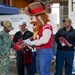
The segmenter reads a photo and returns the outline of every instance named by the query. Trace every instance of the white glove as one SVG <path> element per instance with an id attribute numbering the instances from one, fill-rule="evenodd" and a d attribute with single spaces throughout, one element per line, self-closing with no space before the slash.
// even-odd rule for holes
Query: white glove
<path id="1" fill-rule="evenodd" d="M 30 40 L 28 38 L 27 40 L 23 40 L 24 44 L 25 42 L 27 45 Z"/>
<path id="2" fill-rule="evenodd" d="M 35 41 L 30 41 L 30 39 L 26 39 L 28 40 L 23 40 L 23 42 L 27 44 L 33 46 L 31 45 L 35 45 Z"/>

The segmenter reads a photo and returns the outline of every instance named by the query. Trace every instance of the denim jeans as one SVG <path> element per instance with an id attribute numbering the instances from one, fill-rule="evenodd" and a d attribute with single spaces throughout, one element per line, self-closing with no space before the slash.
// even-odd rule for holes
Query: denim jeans
<path id="1" fill-rule="evenodd" d="M 37 50 L 36 55 L 36 66 L 38 75 L 51 75 L 50 71 L 50 67 L 51 61 L 53 57 L 53 53 L 52 48 L 47 48 L 49 49 L 41 49 Z"/>
<path id="2" fill-rule="evenodd" d="M 74 55 L 74 51 L 67 51 L 61 50 L 57 50 L 56 59 L 56 71 L 55 75 L 62 75 L 62 71 L 64 64 L 65 61 L 65 75 L 72 75 L 72 68 Z"/>
<path id="3" fill-rule="evenodd" d="M 25 75 L 34 75 L 34 71 L 33 68 L 32 63 L 28 63 L 30 64 L 25 64 L 24 69 L 25 69 L 24 72 Z"/>
<path id="4" fill-rule="evenodd" d="M 24 74 L 27 75 L 28 75 L 26 67 L 24 67 Z"/>
<path id="5" fill-rule="evenodd" d="M 36 52 L 32 52 L 32 64 L 34 73 L 37 73 L 36 68 Z"/>

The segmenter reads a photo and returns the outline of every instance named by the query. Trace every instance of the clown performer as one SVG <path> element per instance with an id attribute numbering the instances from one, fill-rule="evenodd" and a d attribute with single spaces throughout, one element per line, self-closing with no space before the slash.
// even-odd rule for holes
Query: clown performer
<path id="1" fill-rule="evenodd" d="M 34 41 L 31 41 L 28 39 L 23 41 L 30 46 L 33 46 L 34 45 L 36 49 L 36 66 L 38 75 L 51 75 L 50 70 L 50 64 L 53 57 L 52 45 L 53 41 L 53 30 L 51 25 L 47 23 L 51 22 L 50 21 L 46 12 L 47 7 L 46 6 L 44 3 L 40 2 L 36 2 L 29 4 L 28 7 L 25 8 L 25 13 L 30 16 L 31 22 L 29 22 L 33 25 L 34 37 Z M 26 41 L 28 40 L 28 42 Z"/>

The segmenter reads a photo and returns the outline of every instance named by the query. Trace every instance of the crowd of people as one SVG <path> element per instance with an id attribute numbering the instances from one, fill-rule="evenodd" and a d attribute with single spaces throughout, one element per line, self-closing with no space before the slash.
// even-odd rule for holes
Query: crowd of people
<path id="1" fill-rule="evenodd" d="M 33 28 L 33 32 L 29 31 L 26 27 L 27 25 L 26 20 L 21 20 L 18 24 L 20 30 L 14 34 L 13 42 L 11 39 L 9 35 L 9 32 L 14 29 L 11 22 L 7 20 L 2 21 L 1 24 L 3 26 L 3 30 L 0 33 L 0 75 L 9 75 L 10 58 L 10 48 L 12 48 L 13 47 L 16 53 L 16 58 L 17 64 L 16 62 L 17 68 L 17 74 L 20 75 L 25 75 L 26 69 L 27 71 L 27 75 L 35 75 L 36 72 L 39 75 L 53 75 L 50 72 L 51 61 L 53 57 L 54 54 L 52 49 L 53 41 L 53 30 L 52 25 L 51 25 L 47 22 L 50 22 L 49 18 L 46 12 L 46 5 L 43 3 L 38 2 L 34 2 L 34 3 L 29 4 L 27 8 L 26 6 L 25 13 L 30 16 L 31 21 L 30 23 L 32 24 Z M 72 68 L 74 56 L 75 39 L 75 30 L 71 25 L 72 22 L 70 18 L 66 18 L 64 21 L 64 23 L 63 28 L 59 29 L 55 35 L 54 43 L 55 41 L 57 45 L 56 58 L 56 71 L 54 75 L 62 75 L 64 63 L 65 65 L 65 75 L 72 75 Z M 37 11 L 34 10 L 36 9 Z M 29 8 L 31 9 L 28 9 Z"/>

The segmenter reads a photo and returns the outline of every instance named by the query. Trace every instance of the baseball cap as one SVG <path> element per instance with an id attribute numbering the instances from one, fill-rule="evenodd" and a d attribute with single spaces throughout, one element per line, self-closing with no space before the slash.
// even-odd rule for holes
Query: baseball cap
<path id="1" fill-rule="evenodd" d="M 65 21 L 67 21 L 71 22 L 71 19 L 70 18 L 66 18 Z"/>
<path id="2" fill-rule="evenodd" d="M 15 29 L 12 27 L 12 23 L 10 21 L 6 20 L 2 21 L 2 26 L 6 27 L 7 29 L 11 31 L 11 30 Z"/>

